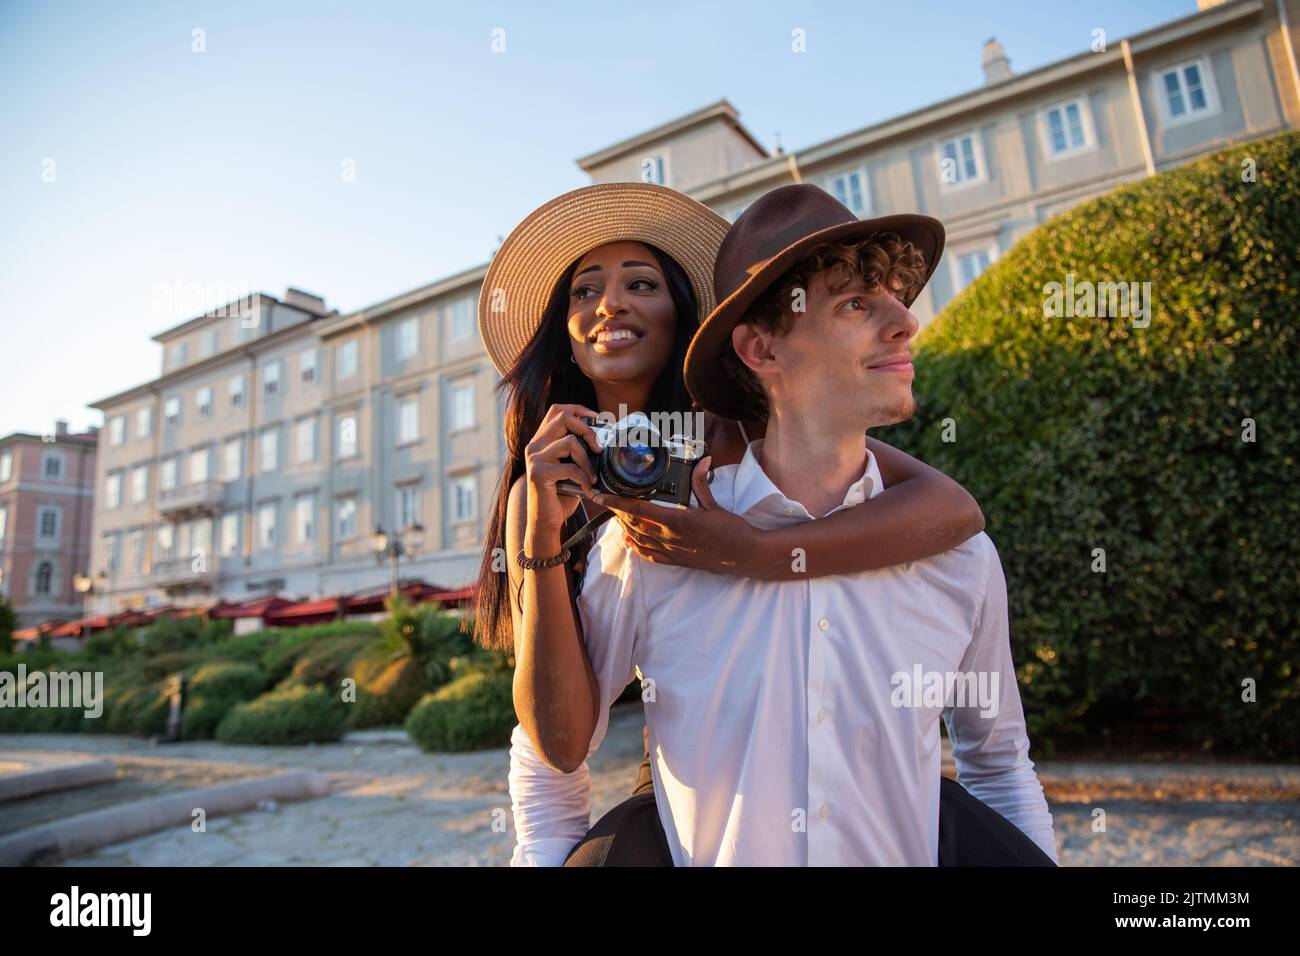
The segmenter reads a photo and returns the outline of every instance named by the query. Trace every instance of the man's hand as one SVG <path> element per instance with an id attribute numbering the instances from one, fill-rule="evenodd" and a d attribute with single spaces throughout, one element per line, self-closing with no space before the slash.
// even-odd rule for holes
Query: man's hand
<path id="1" fill-rule="evenodd" d="M 631 499 L 603 492 L 595 493 L 591 500 L 614 511 L 624 530 L 625 538 L 636 553 L 649 561 L 745 577 L 762 577 L 766 575 L 762 532 L 740 517 L 718 506 L 709 489 L 710 456 L 700 460 L 692 475 L 692 489 L 700 507 L 684 509 L 664 507 L 647 500 Z"/>

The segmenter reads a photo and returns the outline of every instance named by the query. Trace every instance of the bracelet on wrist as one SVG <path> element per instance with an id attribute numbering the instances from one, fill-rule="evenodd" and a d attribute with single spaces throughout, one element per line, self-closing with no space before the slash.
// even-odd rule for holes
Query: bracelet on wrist
<path id="1" fill-rule="evenodd" d="M 566 548 L 557 554 L 547 558 L 529 558 L 525 556 L 524 550 L 522 547 L 516 555 L 516 562 L 526 570 L 534 570 L 550 568 L 563 563 L 567 561 L 570 555 L 570 550 Z"/>

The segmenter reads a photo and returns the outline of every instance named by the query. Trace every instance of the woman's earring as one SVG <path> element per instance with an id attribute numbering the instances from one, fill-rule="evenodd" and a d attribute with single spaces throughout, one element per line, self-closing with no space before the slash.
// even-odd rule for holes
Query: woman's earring
<path id="1" fill-rule="evenodd" d="M 575 356 L 571 353 L 570 356 L 570 360 L 573 364 L 577 365 Z"/>

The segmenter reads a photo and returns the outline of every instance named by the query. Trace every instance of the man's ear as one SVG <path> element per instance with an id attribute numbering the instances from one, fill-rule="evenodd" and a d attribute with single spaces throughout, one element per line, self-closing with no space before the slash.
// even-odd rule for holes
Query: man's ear
<path id="1" fill-rule="evenodd" d="M 757 374 L 762 369 L 769 366 L 774 359 L 771 349 L 771 336 L 751 323 L 739 323 L 732 330 L 732 346 L 737 356 L 751 371 Z"/>

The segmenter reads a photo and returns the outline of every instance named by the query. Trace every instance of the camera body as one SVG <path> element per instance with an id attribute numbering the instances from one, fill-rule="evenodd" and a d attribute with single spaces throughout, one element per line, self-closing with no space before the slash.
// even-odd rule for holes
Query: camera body
<path id="1" fill-rule="evenodd" d="M 706 441 L 677 434 L 665 435 L 642 412 L 635 412 L 616 423 L 598 423 L 596 419 L 585 416 L 582 420 L 592 428 L 601 447 L 600 453 L 586 449 L 595 476 L 594 489 L 625 497 L 661 501 L 680 507 L 688 507 L 691 493 L 691 476 L 696 463 L 708 453 Z M 572 481 L 559 481 L 556 490 L 566 494 L 578 494 L 578 488 Z"/>

